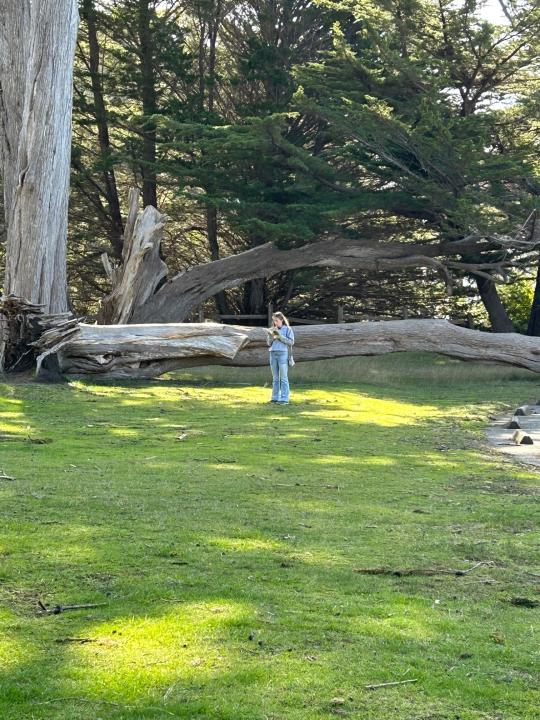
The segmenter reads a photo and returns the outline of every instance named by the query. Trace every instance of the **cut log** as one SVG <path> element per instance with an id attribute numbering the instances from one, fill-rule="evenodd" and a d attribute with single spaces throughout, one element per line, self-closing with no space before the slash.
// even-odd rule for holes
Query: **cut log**
<path id="1" fill-rule="evenodd" d="M 68 326 L 70 336 L 62 337 L 62 330 L 43 335 L 46 351 L 54 344 L 61 371 L 68 374 L 102 374 L 110 377 L 151 378 L 179 368 L 217 364 L 237 366 L 260 366 L 269 363 L 265 329 L 204 323 L 185 324 L 101 326 L 80 324 L 75 328 Z M 409 351 L 428 351 L 463 359 L 503 363 L 540 373 L 540 339 L 514 334 L 491 334 L 459 327 L 444 320 L 404 320 L 400 321 L 335 324 L 295 328 L 296 341 L 294 351 L 295 361 L 303 361 L 350 356 L 373 355 Z"/>
<path id="2" fill-rule="evenodd" d="M 526 416 L 532 414 L 532 409 L 531 411 L 528 405 L 524 405 L 517 408 L 514 412 L 514 416 Z"/>
<path id="3" fill-rule="evenodd" d="M 518 421 L 514 416 L 508 423 L 506 426 L 507 429 L 512 429 L 516 430 L 517 429 L 521 429 L 521 427 Z"/>
<path id="4" fill-rule="evenodd" d="M 533 440 L 530 435 L 525 432 L 521 430 L 517 430 L 513 433 L 512 438 L 513 442 L 518 445 L 530 445 L 534 444 Z"/>

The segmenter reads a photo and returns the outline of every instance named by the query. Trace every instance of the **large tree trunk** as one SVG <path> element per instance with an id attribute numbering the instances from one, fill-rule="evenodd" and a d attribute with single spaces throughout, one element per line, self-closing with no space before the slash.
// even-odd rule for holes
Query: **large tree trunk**
<path id="1" fill-rule="evenodd" d="M 498 333 L 514 333 L 515 329 L 498 294 L 496 286 L 494 282 L 484 277 L 475 277 L 481 299 L 488 314 L 493 332 Z"/>
<path id="2" fill-rule="evenodd" d="M 122 322 L 147 323 L 182 322 L 207 299 L 220 294 L 225 290 L 248 282 L 249 292 L 246 298 L 252 313 L 259 314 L 265 306 L 264 289 L 265 278 L 303 267 L 333 267 L 374 271 L 413 267 L 429 267 L 441 275 L 450 284 L 450 271 L 454 269 L 477 274 L 480 280 L 491 282 L 487 273 L 498 267 L 497 263 L 481 261 L 483 252 L 501 247 L 496 241 L 478 241 L 474 237 L 436 244 L 423 244 L 364 241 L 342 237 L 328 237 L 323 240 L 288 250 L 282 250 L 270 242 L 247 251 L 190 268 L 161 284 L 165 272 L 162 265 L 155 265 L 161 276 L 152 279 L 148 272 L 145 281 L 150 283 L 148 291 L 135 302 L 131 302 L 130 316 L 123 316 Z M 451 259 L 459 256 L 474 254 L 476 260 L 468 262 Z M 138 293 L 143 289 L 143 283 L 138 281 Z M 154 218 L 156 222 L 162 222 L 158 213 Z M 115 315 L 106 315 L 108 322 Z M 116 301 L 121 300 L 116 289 Z M 127 283 L 125 289 L 133 294 Z M 159 232 L 154 239 L 159 243 Z M 215 246 L 212 255 L 218 254 Z"/>
<path id="3" fill-rule="evenodd" d="M 1 171 L 4 179 L 6 235 L 4 294 L 41 307 L 49 314 L 67 311 L 66 249 L 70 162 L 73 59 L 78 25 L 77 0 L 2 0 L 2 10 L 0 14 L 0 149 Z M 8 357 L 15 366 L 18 361 L 14 354 L 24 349 L 24 339 L 20 337 L 14 346 L 14 329 L 29 328 L 23 318 L 9 313 L 0 313 L 0 370 Z"/>
<path id="4" fill-rule="evenodd" d="M 2 86 L 3 170 L 5 181 L 7 224 L 6 263 L 4 292 L 22 297 L 33 303 L 40 304 L 49 312 L 61 312 L 67 309 L 66 254 L 67 220 L 71 140 L 72 75 L 78 16 L 76 0 L 43 0 L 31 3 L 26 0 L 4 0 L 0 54 L 2 58 L 0 81 Z M 13 88 L 14 78 L 19 86 Z"/>
<path id="5" fill-rule="evenodd" d="M 244 287 L 244 300 L 243 304 L 245 314 L 264 314 L 266 311 L 267 302 L 266 295 L 266 279 L 262 277 L 249 280 Z"/>
<path id="6" fill-rule="evenodd" d="M 535 287 L 528 325 L 527 331 L 527 335 L 534 336 L 540 336 L 540 255 L 537 261 L 537 271 Z M 536 210 L 532 217 L 532 223 L 531 240 L 536 247 L 540 246 L 540 219 Z M 526 225 L 531 219 L 530 217 Z"/>
<path id="7" fill-rule="evenodd" d="M 6 221 L 10 217 L 17 181 L 17 164 L 19 137 L 21 129 L 24 104 L 24 90 L 26 79 L 28 46 L 29 42 L 30 4 L 29 0 L 2 0 L 0 16 L 0 168 L 3 176 L 4 196 L 4 206 Z"/>
<path id="8" fill-rule="evenodd" d="M 74 335 L 73 327 L 69 326 L 69 336 L 61 348 L 62 334 L 54 330 L 44 335 L 41 341 L 42 349 L 53 347 L 57 350 L 60 371 L 69 374 L 99 374 L 111 377 L 150 378 L 178 368 L 214 364 L 241 366 L 258 366 L 268 364 L 268 353 L 265 330 L 261 328 L 230 326 L 208 323 L 193 324 L 99 326 L 95 325 L 80 325 Z M 372 322 L 302 327 L 295 328 L 294 358 L 303 361 L 350 356 L 375 355 L 407 351 L 428 351 L 468 360 L 492 361 L 524 368 L 540 373 L 540 339 L 514 334 L 495 334 L 466 329 L 442 320 L 405 320 L 385 322 Z"/>

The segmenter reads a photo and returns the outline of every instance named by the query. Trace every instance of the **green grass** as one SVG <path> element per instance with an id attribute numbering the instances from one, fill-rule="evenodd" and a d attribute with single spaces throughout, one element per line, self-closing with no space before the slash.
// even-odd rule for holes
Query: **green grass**
<path id="1" fill-rule="evenodd" d="M 0 717 L 4 720 L 132 720 L 173 717 L 202 720 L 318 720 L 342 717 L 382 720 L 527 720 L 539 717 L 539 610 L 513 606 L 510 597 L 539 598 L 538 474 L 491 452 L 483 443 L 483 430 L 491 412 L 538 397 L 537 379 L 531 373 L 415 355 L 298 365 L 292 372 L 292 405 L 283 408 L 268 405 L 267 370 L 204 369 L 149 383 L 120 384 L 77 381 L 55 387 L 27 382 L 0 385 L 0 432 L 15 439 L 0 441 L 0 469 L 15 481 L 0 480 Z M 461 577 L 450 574 L 397 576 L 358 574 L 358 568 L 467 569 L 480 562 L 487 563 Z M 39 614 L 38 599 L 47 604 L 106 603 L 100 607 L 51 615 Z M 364 685 L 409 679 L 417 683 L 369 691 Z M 86 644 L 56 642 L 66 638 L 89 638 Z"/>

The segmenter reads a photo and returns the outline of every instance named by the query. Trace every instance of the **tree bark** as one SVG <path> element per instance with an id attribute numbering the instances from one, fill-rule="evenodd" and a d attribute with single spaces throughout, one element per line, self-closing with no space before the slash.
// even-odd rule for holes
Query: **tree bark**
<path id="1" fill-rule="evenodd" d="M 514 333 L 515 329 L 498 294 L 495 283 L 484 277 L 475 277 L 481 299 L 485 307 L 488 314 L 493 332 L 498 333 Z"/>
<path id="2" fill-rule="evenodd" d="M 537 271 L 534 294 L 529 319 L 527 331 L 527 335 L 534 336 L 540 336 L 540 255 L 537 262 Z M 536 210 L 532 217 L 531 241 L 536 247 L 540 247 L 540 219 Z"/>
<path id="3" fill-rule="evenodd" d="M 29 302 L 42 305 L 47 312 L 61 312 L 67 310 L 66 254 L 67 220 L 71 140 L 72 76 L 78 17 L 76 0 L 43 0 L 31 3 L 26 0 L 4 0 L 4 11 L 1 16 L 0 57 L 2 159 L 5 182 L 7 232 L 4 292 L 24 298 Z"/>
<path id="4" fill-rule="evenodd" d="M 244 312 L 247 314 L 260 314 L 266 312 L 266 280 L 263 276 L 259 278 L 253 278 L 246 283 L 244 289 Z"/>
<path id="5" fill-rule="evenodd" d="M 143 113 L 145 117 L 143 128 L 142 170 L 143 186 L 143 207 L 151 205 L 157 208 L 157 183 L 155 166 L 156 162 L 156 124 L 152 117 L 157 111 L 157 105 L 155 81 L 154 56 L 154 40 L 151 21 L 155 11 L 150 0 L 139 0 L 138 17 L 138 25 L 140 48 L 140 67 L 142 79 L 142 97 Z"/>
<path id="6" fill-rule="evenodd" d="M 539 258 L 537 270 L 535 286 L 532 304 L 527 329 L 527 335 L 532 336 L 540 336 L 540 258 Z"/>
<path id="7" fill-rule="evenodd" d="M 377 270 L 409 267 L 431 267 L 442 274 L 448 274 L 444 266 L 473 268 L 473 266 L 455 262 L 441 262 L 437 257 L 470 251 L 474 243 L 467 241 L 436 245 L 418 245 L 410 243 L 393 243 L 363 242 L 359 244 L 358 240 L 333 237 L 290 250 L 281 250 L 270 242 L 239 254 L 191 268 L 169 280 L 143 305 L 134 312 L 133 322 L 181 322 L 197 307 L 208 298 L 224 290 L 257 278 L 268 278 L 278 273 L 302 267 L 316 266 L 337 267 L 349 269 Z"/>
<path id="8" fill-rule="evenodd" d="M 17 184 L 17 164 L 19 137 L 22 125 L 22 118 L 24 107 L 24 88 L 26 83 L 27 61 L 27 46 L 29 42 L 30 0 L 3 0 L 0 16 L 0 167 L 3 177 L 5 222 L 11 215 L 13 198 Z"/>
<path id="9" fill-rule="evenodd" d="M 206 209 L 207 235 L 212 261 L 216 261 L 220 259 L 219 245 L 218 240 L 218 222 L 217 209 L 211 205 L 207 205 Z M 215 299 L 219 314 L 229 314 L 230 312 L 226 295 L 224 291 L 221 291 L 216 294 Z"/>
<path id="10" fill-rule="evenodd" d="M 230 326 L 209 323 L 193 324 L 97 326 L 80 324 L 74 336 L 71 325 L 69 329 L 70 336 L 60 348 L 62 340 L 53 333 L 45 334 L 44 346 L 56 345 L 61 372 L 69 374 L 102 374 L 110 377 L 151 378 L 178 368 L 216 364 L 238 366 L 259 366 L 268 364 L 268 351 L 265 330 L 261 328 Z M 540 339 L 514 334 L 495 334 L 466 329 L 442 320 L 405 320 L 400 321 L 333 324 L 295 328 L 294 355 L 296 362 L 339 357 L 383 354 L 408 351 L 428 351 L 463 359 L 503 363 L 540 373 Z"/>

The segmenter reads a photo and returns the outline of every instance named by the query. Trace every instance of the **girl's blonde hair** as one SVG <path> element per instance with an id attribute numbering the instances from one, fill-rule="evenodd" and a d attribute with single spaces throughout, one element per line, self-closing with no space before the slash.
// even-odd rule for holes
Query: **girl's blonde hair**
<path id="1" fill-rule="evenodd" d="M 281 319 L 284 324 L 289 327 L 290 327 L 289 322 L 285 315 L 283 313 L 279 312 L 275 312 L 272 314 L 272 318 L 276 318 Z"/>

